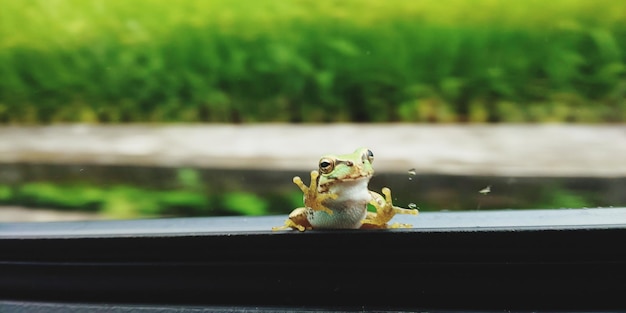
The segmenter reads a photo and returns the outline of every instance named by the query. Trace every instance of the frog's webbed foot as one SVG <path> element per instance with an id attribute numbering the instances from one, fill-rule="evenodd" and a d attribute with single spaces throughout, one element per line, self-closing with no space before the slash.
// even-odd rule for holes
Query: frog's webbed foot
<path id="1" fill-rule="evenodd" d="M 276 231 L 289 229 L 289 228 L 298 230 L 302 232 L 306 230 L 312 229 L 312 227 L 308 220 L 306 216 L 306 208 L 298 208 L 290 213 L 289 218 L 285 222 L 283 226 L 272 227 L 272 231 Z"/>
<path id="2" fill-rule="evenodd" d="M 318 193 L 317 186 L 317 180 L 319 176 L 319 171 L 311 171 L 310 176 L 310 185 L 306 186 L 303 182 L 301 178 L 297 176 L 293 178 L 293 182 L 300 188 L 304 195 L 304 200 L 305 206 L 314 210 L 315 211 L 324 211 L 330 215 L 334 212 L 322 204 L 324 200 L 330 199 L 334 199 L 338 196 L 334 194 L 322 194 Z"/>
<path id="3" fill-rule="evenodd" d="M 368 212 L 362 224 L 361 228 L 405 228 L 409 228 L 413 226 L 409 224 L 395 223 L 391 225 L 386 224 L 397 214 L 407 214 L 416 215 L 420 212 L 415 209 L 406 209 L 394 206 L 392 202 L 391 192 L 389 188 L 385 187 L 382 190 L 384 197 L 377 193 L 372 191 L 370 191 L 372 198 L 371 204 L 375 206 L 376 210 L 376 213 Z"/>

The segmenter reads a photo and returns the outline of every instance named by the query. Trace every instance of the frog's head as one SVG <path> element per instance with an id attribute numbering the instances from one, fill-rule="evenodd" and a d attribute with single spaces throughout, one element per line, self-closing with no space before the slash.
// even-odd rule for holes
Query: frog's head
<path id="1" fill-rule="evenodd" d="M 372 151 L 367 148 L 359 148 L 353 154 L 339 155 L 326 155 L 321 158 L 319 162 L 319 178 L 318 185 L 324 189 L 323 186 L 330 186 L 339 183 L 357 182 L 364 181 L 367 183 L 372 176 L 374 172 L 372 165 L 374 157 Z"/>

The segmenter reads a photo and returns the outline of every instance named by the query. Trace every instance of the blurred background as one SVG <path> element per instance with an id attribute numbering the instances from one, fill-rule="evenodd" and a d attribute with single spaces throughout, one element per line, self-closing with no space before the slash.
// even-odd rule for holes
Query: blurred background
<path id="1" fill-rule="evenodd" d="M 290 179 L 296 174 L 308 181 L 308 172 L 317 167 L 317 159 L 324 153 L 348 154 L 361 145 L 371 147 L 377 156 L 371 190 L 390 186 L 399 205 L 419 207 L 422 211 L 504 209 L 571 208 L 626 205 L 626 2 L 619 0 L 564 0 L 542 1 L 470 0 L 322 1 L 302 0 L 228 1 L 102 0 L 0 0 L 0 205 L 0 221 L 286 214 L 303 203 L 300 192 Z"/>

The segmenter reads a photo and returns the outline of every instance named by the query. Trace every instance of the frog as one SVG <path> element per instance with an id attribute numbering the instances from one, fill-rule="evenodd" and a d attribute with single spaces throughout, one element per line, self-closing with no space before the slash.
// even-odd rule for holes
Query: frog
<path id="1" fill-rule="evenodd" d="M 274 227 L 273 231 L 289 229 L 301 231 L 320 229 L 370 229 L 411 228 L 411 224 L 394 223 L 389 226 L 388 222 L 397 214 L 403 214 L 418 215 L 419 210 L 402 208 L 393 205 L 391 190 L 387 187 L 381 188 L 382 195 L 368 189 L 368 184 L 374 173 L 373 165 L 374 155 L 370 149 L 364 147 L 356 149 L 352 154 L 336 155 L 325 155 L 320 158 L 317 169 L 310 172 L 310 182 L 308 187 L 299 176 L 294 176 L 293 181 L 303 193 L 304 207 L 295 208 L 289 215 L 283 226 Z M 373 205 L 377 212 L 367 211 L 368 204 Z"/>

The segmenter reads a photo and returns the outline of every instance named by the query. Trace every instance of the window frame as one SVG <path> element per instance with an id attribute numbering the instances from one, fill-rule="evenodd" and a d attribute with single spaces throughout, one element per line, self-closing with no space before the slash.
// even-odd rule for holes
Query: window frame
<path id="1" fill-rule="evenodd" d="M 273 232 L 269 228 L 283 222 L 285 216 L 156 219 L 151 220 L 38 223 L 0 223 L 0 301 L 87 303 L 136 305 L 216 307 L 341 308 L 475 310 L 603 310 L 626 309 L 623 292 L 626 288 L 626 251 L 620 243 L 626 242 L 626 208 L 599 209 L 535 210 L 480 212 L 424 212 L 417 218 L 435 223 L 436 227 L 420 224 L 410 229 L 378 230 L 289 231 Z"/>

